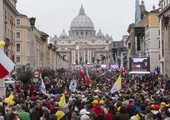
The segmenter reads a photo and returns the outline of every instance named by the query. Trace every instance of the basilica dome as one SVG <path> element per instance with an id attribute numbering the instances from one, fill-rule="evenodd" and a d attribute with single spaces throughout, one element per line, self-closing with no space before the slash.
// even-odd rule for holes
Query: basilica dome
<path id="1" fill-rule="evenodd" d="M 78 16 L 77 16 L 72 20 L 71 24 L 70 29 L 79 28 L 93 28 L 94 29 L 93 21 L 86 15 L 84 10 L 83 6 L 81 6 Z"/>

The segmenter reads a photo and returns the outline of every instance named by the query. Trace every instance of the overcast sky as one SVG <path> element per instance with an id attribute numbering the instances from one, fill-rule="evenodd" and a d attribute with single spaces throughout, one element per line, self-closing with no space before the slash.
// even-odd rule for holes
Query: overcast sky
<path id="1" fill-rule="evenodd" d="M 129 24 L 133 23 L 135 20 L 135 0 L 18 0 L 17 5 L 17 10 L 21 13 L 26 15 L 29 17 L 36 17 L 36 27 L 53 37 L 55 35 L 59 36 L 65 28 L 67 35 L 70 28 L 71 21 L 78 15 L 81 5 L 82 3 L 85 10 L 86 15 L 90 17 L 93 21 L 96 32 L 98 32 L 100 28 L 104 34 L 104 35 L 109 34 L 113 39 L 115 41 L 121 40 L 123 35 L 129 34 L 127 32 L 127 31 Z M 151 11 L 154 4 L 158 9 L 158 4 L 159 0 L 144 0 L 147 11 Z"/>

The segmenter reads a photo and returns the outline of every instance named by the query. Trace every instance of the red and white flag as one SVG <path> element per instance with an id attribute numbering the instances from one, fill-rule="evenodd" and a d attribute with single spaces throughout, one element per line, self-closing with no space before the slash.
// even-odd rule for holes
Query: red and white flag
<path id="1" fill-rule="evenodd" d="M 105 77 L 106 73 L 105 72 L 101 74 L 97 77 L 101 78 Z"/>
<path id="2" fill-rule="evenodd" d="M 90 80 L 91 82 L 90 77 L 88 71 L 88 67 L 86 67 L 86 71 L 85 82 L 88 84 L 90 84 Z"/>
<path id="3" fill-rule="evenodd" d="M 0 78 L 2 78 L 9 74 L 14 68 L 15 64 L 12 62 L 10 58 L 9 59 L 7 55 L 6 57 L 6 55 L 0 48 Z"/>
<path id="4" fill-rule="evenodd" d="M 85 77 L 82 67 L 80 67 L 80 73 L 79 73 L 83 80 L 85 81 Z"/>

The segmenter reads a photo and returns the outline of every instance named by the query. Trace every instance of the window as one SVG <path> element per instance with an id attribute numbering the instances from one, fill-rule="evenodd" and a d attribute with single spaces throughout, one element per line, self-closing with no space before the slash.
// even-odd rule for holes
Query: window
<path id="1" fill-rule="evenodd" d="M 16 19 L 16 24 L 19 25 L 20 25 L 20 19 Z"/>
<path id="2" fill-rule="evenodd" d="M 20 64 L 20 57 L 18 57 L 16 59 L 18 64 L 19 62 Z"/>
<path id="3" fill-rule="evenodd" d="M 83 35 L 83 32 L 81 32 L 81 35 Z"/>
<path id="4" fill-rule="evenodd" d="M 20 44 L 16 44 L 16 51 L 19 52 L 20 52 Z"/>
<path id="5" fill-rule="evenodd" d="M 88 32 L 86 32 L 86 35 L 88 35 Z"/>
<path id="6" fill-rule="evenodd" d="M 20 38 L 20 32 L 17 32 L 16 35 L 17 38 Z"/>

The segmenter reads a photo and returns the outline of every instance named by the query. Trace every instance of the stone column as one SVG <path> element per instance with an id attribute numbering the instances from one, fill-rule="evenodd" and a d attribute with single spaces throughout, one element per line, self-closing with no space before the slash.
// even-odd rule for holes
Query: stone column
<path id="1" fill-rule="evenodd" d="M 74 57 L 73 55 L 74 59 L 74 65 L 76 62 L 76 57 L 75 50 L 73 50 L 74 52 Z"/>
<path id="2" fill-rule="evenodd" d="M 78 61 L 78 65 L 80 62 L 80 54 L 79 49 L 77 49 L 78 55 L 78 59 L 77 57 Z"/>
<path id="3" fill-rule="evenodd" d="M 74 52 L 75 51 L 71 50 L 71 59 L 72 65 L 74 63 L 74 59 L 73 54 L 74 56 Z"/>
<path id="4" fill-rule="evenodd" d="M 91 48 L 89 51 L 89 63 L 91 63 L 91 58 L 92 60 L 91 55 Z"/>
<path id="5" fill-rule="evenodd" d="M 89 54 L 89 48 L 87 51 L 87 63 L 89 64 L 90 63 L 89 58 L 90 57 Z"/>
<path id="6" fill-rule="evenodd" d="M 86 50 L 84 48 L 84 64 L 86 61 Z"/>

